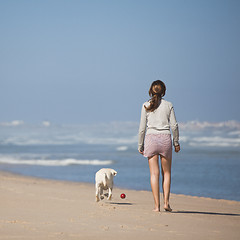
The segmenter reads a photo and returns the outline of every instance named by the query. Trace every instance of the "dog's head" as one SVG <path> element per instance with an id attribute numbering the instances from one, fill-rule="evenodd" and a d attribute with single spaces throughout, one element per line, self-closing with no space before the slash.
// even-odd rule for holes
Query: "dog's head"
<path id="1" fill-rule="evenodd" d="M 111 171 L 111 172 L 113 176 L 116 176 L 117 174 L 117 170 L 116 172 L 113 168 Z"/>

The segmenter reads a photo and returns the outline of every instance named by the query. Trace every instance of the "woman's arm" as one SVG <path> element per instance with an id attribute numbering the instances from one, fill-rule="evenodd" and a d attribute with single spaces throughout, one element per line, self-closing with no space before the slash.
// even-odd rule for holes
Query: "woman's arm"
<path id="1" fill-rule="evenodd" d="M 170 118 L 169 116 L 170 126 L 172 131 L 173 139 L 173 144 L 175 148 L 175 151 L 178 152 L 180 150 L 179 137 L 179 133 L 178 124 L 176 120 L 174 109 L 172 105 L 171 104 L 170 113 Z M 177 147 L 178 145 L 179 147 Z"/>
<path id="2" fill-rule="evenodd" d="M 139 127 L 138 140 L 138 149 L 140 153 L 143 153 L 144 147 L 144 141 L 146 129 L 147 119 L 147 114 L 145 109 L 144 104 L 143 104 L 141 112 L 141 118 Z"/>

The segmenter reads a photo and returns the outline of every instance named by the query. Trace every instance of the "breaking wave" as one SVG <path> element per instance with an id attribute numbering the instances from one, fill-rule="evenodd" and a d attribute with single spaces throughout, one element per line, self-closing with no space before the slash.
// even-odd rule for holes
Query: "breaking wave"
<path id="1" fill-rule="evenodd" d="M 224 138 L 216 136 L 217 137 L 205 137 L 193 138 L 192 142 L 189 143 L 190 146 L 195 146 L 212 147 L 240 147 L 240 139 Z"/>
<path id="2" fill-rule="evenodd" d="M 60 160 L 42 159 L 34 159 L 30 160 L 13 158 L 14 157 L 1 157 L 0 159 L 0 163 L 5 164 L 25 165 L 29 165 L 46 166 L 60 166 L 79 165 L 110 165 L 114 163 L 114 161 L 110 160 L 97 160 L 99 159 L 91 160 L 84 160 L 72 159 L 72 158 Z"/>
<path id="3" fill-rule="evenodd" d="M 57 125 L 46 121 L 40 124 L 31 125 L 17 120 L 16 121 L 0 123 L 0 129 L 1 133 L 0 140 L 0 146 L 34 146 L 77 145 L 85 144 L 90 145 L 104 145 L 113 146 L 118 151 L 126 151 L 130 148 L 134 147 L 137 148 L 138 134 L 138 122 L 117 122 L 97 124 L 87 125 Z M 216 147 L 225 148 L 227 147 L 240 148 L 240 122 L 236 121 L 217 122 L 215 123 L 208 122 L 190 121 L 183 123 L 179 123 L 180 135 L 180 143 L 190 147 Z M 80 164 L 76 162 L 71 164 Z"/>
<path id="4" fill-rule="evenodd" d="M 128 146 L 120 146 L 115 149 L 118 151 L 124 151 L 128 150 Z"/>

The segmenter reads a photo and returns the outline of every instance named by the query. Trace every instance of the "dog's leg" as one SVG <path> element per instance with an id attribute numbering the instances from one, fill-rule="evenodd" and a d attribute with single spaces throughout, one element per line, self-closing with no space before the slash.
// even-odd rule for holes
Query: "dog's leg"
<path id="1" fill-rule="evenodd" d="M 100 201 L 99 194 L 99 187 L 96 183 L 96 202 Z"/>
<path id="2" fill-rule="evenodd" d="M 109 188 L 108 196 L 108 200 L 111 200 L 112 198 L 112 188 Z"/>
<path id="3" fill-rule="evenodd" d="M 104 198 L 103 192 L 103 188 L 101 186 L 100 189 L 100 199 L 103 200 Z"/>

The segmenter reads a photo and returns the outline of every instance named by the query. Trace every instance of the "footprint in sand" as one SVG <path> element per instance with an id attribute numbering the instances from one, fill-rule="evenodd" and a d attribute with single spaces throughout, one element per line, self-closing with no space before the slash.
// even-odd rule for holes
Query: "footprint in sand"
<path id="1" fill-rule="evenodd" d="M 101 226 L 102 230 L 107 231 L 109 230 L 109 226 L 102 226 L 102 228 Z"/>

